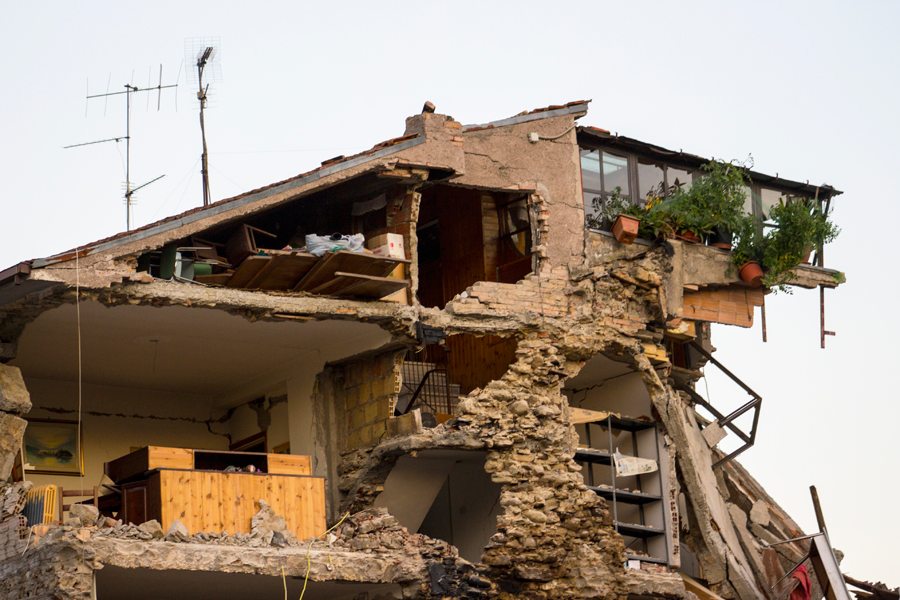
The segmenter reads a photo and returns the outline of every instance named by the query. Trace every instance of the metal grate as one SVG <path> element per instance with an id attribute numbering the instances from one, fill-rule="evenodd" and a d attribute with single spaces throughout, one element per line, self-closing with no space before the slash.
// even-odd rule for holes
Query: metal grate
<path id="1" fill-rule="evenodd" d="M 422 351 L 409 353 L 401 366 L 402 383 L 394 415 L 403 415 L 416 408 L 421 408 L 430 413 L 454 414 L 458 402 L 459 386 L 452 383 L 446 349 L 442 346 L 435 344 L 426 346 Z"/>

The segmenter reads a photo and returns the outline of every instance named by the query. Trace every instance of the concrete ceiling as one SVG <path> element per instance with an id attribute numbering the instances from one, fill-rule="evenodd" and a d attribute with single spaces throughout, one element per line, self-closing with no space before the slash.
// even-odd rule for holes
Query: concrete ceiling
<path id="1" fill-rule="evenodd" d="M 565 389 L 583 389 L 600 383 L 608 379 L 629 373 L 634 370 L 629 364 L 612 360 L 604 355 L 599 354 L 588 361 L 577 375 L 567 380 L 565 384 Z"/>
<path id="2" fill-rule="evenodd" d="M 80 305 L 83 383 L 217 396 L 260 376 L 284 370 L 304 357 L 335 344 L 345 344 L 356 339 L 369 344 L 374 337 L 389 335 L 376 325 L 349 321 L 251 321 L 217 309 L 175 306 L 161 307 L 122 305 L 109 308 L 97 302 L 86 301 Z M 75 305 L 64 305 L 44 313 L 26 328 L 20 340 L 17 358 L 10 364 L 22 368 L 23 377 L 75 381 L 78 375 L 78 331 Z"/>
<path id="3" fill-rule="evenodd" d="M 289 576 L 284 581 L 281 577 L 254 574 L 175 570 L 130 569 L 118 567 L 107 566 L 96 572 L 96 600 L 181 600 L 187 598 L 194 600 L 240 600 L 284 597 L 285 584 L 289 598 L 298 598 L 303 588 L 304 578 Z M 370 599 L 381 593 L 386 597 L 400 597 L 400 587 L 395 584 L 375 584 L 324 582 L 309 582 L 305 597 L 322 600 L 349 600 L 368 591 Z"/>

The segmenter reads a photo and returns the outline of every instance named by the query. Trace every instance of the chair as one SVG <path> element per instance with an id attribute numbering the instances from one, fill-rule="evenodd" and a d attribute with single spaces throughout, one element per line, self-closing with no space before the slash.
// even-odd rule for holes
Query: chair
<path id="1" fill-rule="evenodd" d="M 82 498 L 89 497 L 93 497 L 93 506 L 99 509 L 99 496 L 98 487 L 94 486 L 92 489 L 82 490 L 66 490 L 59 486 L 58 498 L 59 506 L 59 522 L 63 523 L 63 514 L 70 509 L 73 504 L 79 504 L 76 502 L 69 504 L 65 504 L 65 497 L 77 497 Z"/>

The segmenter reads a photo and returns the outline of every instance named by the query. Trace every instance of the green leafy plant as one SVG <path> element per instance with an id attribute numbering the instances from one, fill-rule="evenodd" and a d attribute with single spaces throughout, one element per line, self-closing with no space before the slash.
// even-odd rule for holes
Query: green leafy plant
<path id="1" fill-rule="evenodd" d="M 774 290 L 790 293 L 789 285 L 793 278 L 793 271 L 805 258 L 809 250 L 833 241 L 839 233 L 839 228 L 834 225 L 816 202 L 808 199 L 795 198 L 790 201 L 777 204 L 770 210 L 770 217 L 775 226 L 760 235 L 756 220 L 746 218 L 736 233 L 736 241 L 732 250 L 732 262 L 737 268 L 751 260 L 759 261 L 764 271 L 763 284 Z"/>
<path id="2" fill-rule="evenodd" d="M 638 219 L 642 219 L 645 211 L 642 207 L 631 202 L 629 198 L 623 195 L 621 187 L 616 187 L 612 194 L 605 198 L 605 203 L 601 197 L 593 197 L 592 204 L 595 214 L 588 216 L 587 221 L 588 227 L 595 229 L 609 229 L 615 221 L 619 214 L 623 214 L 634 217 Z"/>
<path id="3" fill-rule="evenodd" d="M 700 168 L 707 173 L 694 181 L 690 187 L 681 188 L 662 204 L 661 210 L 669 214 L 673 225 L 678 229 L 692 232 L 699 235 L 710 233 L 717 227 L 734 233 L 741 227 L 744 217 L 744 205 L 746 197 L 745 186 L 749 181 L 745 171 L 752 159 L 748 159 L 742 163 L 718 161 L 711 161 Z"/>

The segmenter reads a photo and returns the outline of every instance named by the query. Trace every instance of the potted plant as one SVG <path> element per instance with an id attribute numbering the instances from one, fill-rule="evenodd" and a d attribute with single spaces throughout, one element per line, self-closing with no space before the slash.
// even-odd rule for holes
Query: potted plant
<path id="1" fill-rule="evenodd" d="M 803 261 L 808 249 L 833 241 L 840 231 L 813 200 L 796 198 L 788 202 L 782 202 L 772 207 L 769 217 L 774 224 L 765 234 L 760 233 L 758 223 L 753 219 L 746 216 L 736 234 L 736 242 L 732 250 L 732 262 L 741 272 L 742 279 L 754 286 L 762 284 L 774 290 L 790 293 L 788 285 L 793 278 L 793 270 Z M 758 263 L 763 273 L 755 272 L 754 262 Z"/>
<path id="2" fill-rule="evenodd" d="M 644 211 L 642 207 L 635 205 L 621 193 L 621 187 L 616 187 L 612 195 L 603 200 L 599 197 L 593 198 L 593 206 L 596 213 L 588 218 L 588 226 L 599 229 L 607 226 L 618 241 L 628 244 L 631 244 L 638 235 L 641 222 Z"/>
<path id="3" fill-rule="evenodd" d="M 805 261 L 811 249 L 833 241 L 839 233 L 839 228 L 834 225 L 816 202 L 808 199 L 795 198 L 787 202 L 782 201 L 772 207 L 769 218 L 774 222 L 774 227 L 766 236 L 766 242 L 763 254 L 763 265 L 766 272 L 764 283 L 769 287 L 784 291 L 791 292 L 786 286 L 792 280 L 794 267 Z"/>
<path id="4" fill-rule="evenodd" d="M 695 180 L 690 187 L 679 191 L 672 198 L 672 207 L 681 229 L 701 235 L 708 234 L 712 240 L 711 244 L 724 249 L 729 249 L 732 243 L 733 233 L 739 229 L 745 216 L 744 208 L 748 178 L 745 174 L 749 160 L 742 163 L 711 161 L 700 168 L 706 172 Z"/>
<path id="5" fill-rule="evenodd" d="M 752 287 L 759 287 L 763 281 L 763 275 L 762 265 L 766 247 L 766 239 L 759 233 L 756 222 L 751 216 L 744 216 L 733 231 L 732 262 L 737 269 L 740 277 Z"/>

